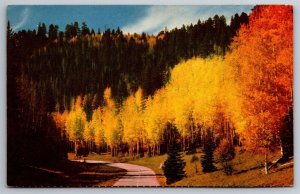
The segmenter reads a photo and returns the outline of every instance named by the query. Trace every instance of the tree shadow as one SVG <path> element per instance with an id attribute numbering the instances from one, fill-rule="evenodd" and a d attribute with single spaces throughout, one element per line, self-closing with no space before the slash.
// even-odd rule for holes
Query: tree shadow
<path id="1" fill-rule="evenodd" d="M 262 167 L 260 164 L 259 166 L 255 166 L 248 169 L 241 170 L 234 173 L 232 174 L 235 175 L 236 175 L 248 172 L 248 171 L 255 170 L 262 168 Z"/>

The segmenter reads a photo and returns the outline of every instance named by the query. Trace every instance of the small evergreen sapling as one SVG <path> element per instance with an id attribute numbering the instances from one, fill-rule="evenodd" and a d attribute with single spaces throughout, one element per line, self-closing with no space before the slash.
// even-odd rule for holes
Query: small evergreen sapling
<path id="1" fill-rule="evenodd" d="M 215 147 L 213 139 L 213 135 L 211 131 L 212 130 L 207 130 L 207 132 L 205 136 L 204 145 L 204 154 L 201 158 L 202 171 L 206 173 L 207 172 L 212 172 L 216 170 L 216 168 L 213 163 L 214 162 L 214 158 L 213 155 Z"/>
<path id="2" fill-rule="evenodd" d="M 167 160 L 164 162 L 164 166 L 162 167 L 164 172 L 164 174 L 167 179 L 166 183 L 169 185 L 170 184 L 180 180 L 184 177 L 186 176 L 184 169 L 186 164 L 182 157 L 182 153 L 181 153 L 178 145 L 176 142 L 176 140 L 175 140 L 171 143 L 170 147 Z"/>

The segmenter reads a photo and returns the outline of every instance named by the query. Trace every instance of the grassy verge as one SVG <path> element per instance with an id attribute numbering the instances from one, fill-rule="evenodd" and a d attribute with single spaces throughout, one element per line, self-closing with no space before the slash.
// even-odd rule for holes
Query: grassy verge
<path id="1" fill-rule="evenodd" d="M 199 160 L 195 162 L 191 163 L 192 155 L 184 155 L 184 159 L 186 163 L 185 169 L 187 177 L 177 182 L 168 186 L 177 186 L 214 187 L 259 187 L 282 186 L 293 186 L 293 164 L 291 164 L 280 167 L 275 168 L 271 170 L 268 175 L 264 175 L 263 167 L 264 155 L 245 153 L 247 152 L 242 152 L 237 148 L 237 153 L 235 159 L 232 161 L 234 170 L 233 174 L 229 176 L 225 175 L 221 166 L 219 163 L 215 163 L 217 171 L 210 173 L 203 173 L 202 170 L 201 164 Z M 166 155 L 161 156 L 157 156 L 149 158 L 142 158 L 128 162 L 139 165 L 146 166 L 154 170 L 158 175 L 162 175 L 163 173 L 162 169 L 160 169 L 160 164 L 164 162 L 167 157 Z M 270 161 L 275 160 L 279 158 L 279 152 L 271 153 L 269 157 Z M 158 176 L 158 179 L 162 186 L 166 186 L 164 176 Z M 200 159 L 202 154 L 197 152 L 195 155 Z"/>
<path id="2" fill-rule="evenodd" d="M 90 164 L 77 162 L 67 161 L 63 161 L 55 164 L 49 165 L 28 165 L 20 167 L 13 172 L 8 175 L 8 185 L 14 187 L 79 187 L 102 186 L 111 186 L 115 182 L 121 177 L 126 174 L 125 170 L 113 167 L 108 166 L 104 164 Z"/>
<path id="3" fill-rule="evenodd" d="M 167 159 L 167 155 L 160 155 L 162 156 L 146 157 L 141 158 L 134 160 L 129 160 L 128 163 L 144 166 L 145 166 L 151 169 L 155 172 L 157 176 L 157 180 L 158 180 L 161 186 L 165 186 L 166 184 L 165 185 L 166 180 L 164 174 L 163 176 L 163 171 L 160 167 L 163 162 Z"/>
<path id="4" fill-rule="evenodd" d="M 91 154 L 85 159 L 99 160 L 117 162 L 125 162 L 145 166 L 154 170 L 157 175 L 158 180 L 162 186 L 175 186 L 215 187 L 253 187 L 288 186 L 293 186 L 293 163 L 275 168 L 271 170 L 268 175 L 264 175 L 264 156 L 262 155 L 243 152 L 239 149 L 236 149 L 236 156 L 232 162 L 234 170 L 233 174 L 229 176 L 225 175 L 221 166 L 219 163 L 215 163 L 217 170 L 211 173 L 203 173 L 200 161 L 202 154 L 199 150 L 195 155 L 200 159 L 192 163 L 191 162 L 193 155 L 184 155 L 184 159 L 186 163 L 185 169 L 187 177 L 177 182 L 170 185 L 166 185 L 162 170 L 160 167 L 162 163 L 166 160 L 167 154 L 159 156 L 138 158 L 128 157 L 112 157 L 108 154 Z M 279 151 L 274 153 L 270 153 L 269 158 L 270 161 L 274 161 L 280 157 Z M 75 157 L 73 154 L 68 155 L 71 159 Z"/>

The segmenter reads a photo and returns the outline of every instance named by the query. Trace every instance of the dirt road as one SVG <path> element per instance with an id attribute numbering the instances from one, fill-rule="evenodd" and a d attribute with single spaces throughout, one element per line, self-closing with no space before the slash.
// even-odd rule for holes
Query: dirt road
<path id="1" fill-rule="evenodd" d="M 85 160 L 85 162 L 90 163 L 104 163 L 110 166 L 125 169 L 128 173 L 125 175 L 116 182 L 113 186 L 116 187 L 123 187 L 127 186 L 134 187 L 145 187 L 143 186 L 151 187 L 155 187 L 160 186 L 155 173 L 152 169 L 142 166 L 132 164 L 124 163 L 116 163 L 104 161 L 90 160 Z"/>

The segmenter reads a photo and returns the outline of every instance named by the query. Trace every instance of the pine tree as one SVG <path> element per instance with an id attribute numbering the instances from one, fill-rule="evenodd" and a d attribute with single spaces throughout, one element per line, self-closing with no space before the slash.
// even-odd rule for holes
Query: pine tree
<path id="1" fill-rule="evenodd" d="M 204 172 L 212 172 L 216 170 L 216 168 L 213 163 L 214 159 L 213 155 L 214 151 L 214 148 L 213 135 L 211 130 L 207 130 L 207 133 L 205 137 L 204 146 L 204 154 L 201 158 L 202 170 Z"/>
<path id="2" fill-rule="evenodd" d="M 81 34 L 82 36 L 89 35 L 90 34 L 90 30 L 87 25 L 85 21 L 84 23 L 83 21 L 81 29 Z"/>
<path id="3" fill-rule="evenodd" d="M 58 38 L 58 28 L 60 28 L 56 25 L 51 24 L 49 27 L 49 29 L 48 36 L 50 41 L 52 41 Z"/>
<path id="4" fill-rule="evenodd" d="M 176 140 L 173 140 L 170 147 L 168 154 L 168 157 L 164 164 L 163 168 L 164 174 L 167 179 L 166 183 L 169 185 L 170 184 L 180 180 L 184 177 L 186 176 L 184 169 L 186 164 L 184 160 L 182 159 L 182 155 L 180 152 L 180 150 L 178 144 L 177 145 Z"/>

